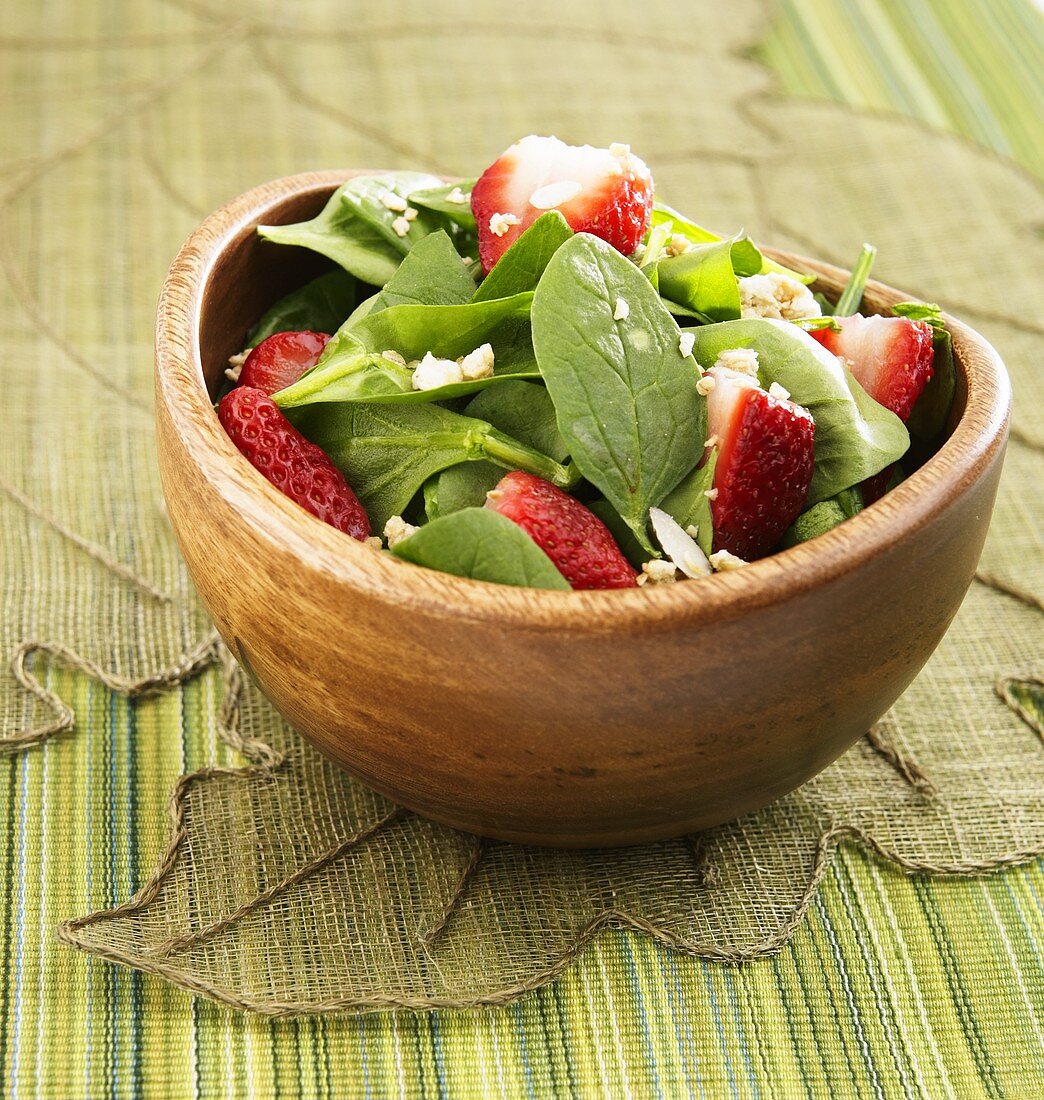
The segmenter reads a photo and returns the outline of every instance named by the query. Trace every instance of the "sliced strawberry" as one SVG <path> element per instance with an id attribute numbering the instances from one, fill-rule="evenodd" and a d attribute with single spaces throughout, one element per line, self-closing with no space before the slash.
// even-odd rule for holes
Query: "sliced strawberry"
<path id="1" fill-rule="evenodd" d="M 864 316 L 857 314 L 839 320 L 842 326 L 840 333 L 823 328 L 810 334 L 843 360 L 854 376 L 872 398 L 906 421 L 916 401 L 933 375 L 934 348 L 931 328 L 927 323 L 902 317 Z M 884 494 L 891 479 L 893 469 L 889 467 L 865 481 L 860 486 L 865 504 L 870 504 Z"/>
<path id="2" fill-rule="evenodd" d="M 548 556 L 574 589 L 604 589 L 636 586 L 636 574 L 606 527 L 593 513 L 577 500 L 540 477 L 521 471 L 507 473 L 487 496 L 486 506 L 505 516 L 523 528 Z"/>
<path id="3" fill-rule="evenodd" d="M 260 342 L 249 354 L 242 366 L 238 381 L 240 385 L 259 389 L 268 394 L 273 394 L 295 382 L 316 363 L 330 338 L 327 334 L 307 331 L 277 333 Z"/>
<path id="4" fill-rule="evenodd" d="M 221 400 L 218 411 L 220 421 L 232 441 L 256 469 L 287 496 L 320 519 L 358 540 L 365 540 L 371 533 L 369 520 L 363 507 L 341 473 L 319 447 L 305 439 L 289 422 L 271 399 L 258 388 L 239 386 Z"/>
<path id="5" fill-rule="evenodd" d="M 916 401 L 932 376 L 934 355 L 931 328 L 927 323 L 902 317 L 862 316 L 858 314 L 840 319 L 841 332 L 824 329 L 815 330 L 811 334 L 832 352 L 842 358 L 855 377 L 871 397 L 906 421 Z"/>
<path id="6" fill-rule="evenodd" d="M 604 240 L 626 256 L 634 252 L 650 223 L 654 184 L 648 167 L 623 144 L 605 149 L 588 146 L 570 146 L 556 138 L 531 135 L 513 144 L 481 176 L 471 192 L 471 205 L 477 224 L 480 258 L 487 273 L 522 232 L 548 209 L 558 209 L 575 232 L 587 232 Z"/>
<path id="7" fill-rule="evenodd" d="M 815 424 L 809 411 L 785 398 L 761 389 L 755 378 L 723 367 L 714 367 L 707 373 L 715 382 L 707 397 L 709 433 L 717 438 L 718 455 L 714 478 L 712 508 L 715 551 L 726 550 L 748 561 L 767 555 L 800 513 L 806 501 L 813 473 Z"/>

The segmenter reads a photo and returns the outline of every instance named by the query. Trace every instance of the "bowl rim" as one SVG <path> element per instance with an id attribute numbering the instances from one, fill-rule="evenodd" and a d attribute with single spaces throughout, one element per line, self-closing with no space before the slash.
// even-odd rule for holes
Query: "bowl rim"
<path id="1" fill-rule="evenodd" d="M 1010 385 L 1001 357 L 979 333 L 947 313 L 942 314 L 953 338 L 959 379 L 963 375 L 966 392 L 965 408 L 946 442 L 916 471 L 880 500 L 824 535 L 701 582 L 604 591 L 553 591 L 494 584 L 419 567 L 376 551 L 317 519 L 277 490 L 241 454 L 222 429 L 207 390 L 200 351 L 200 324 L 206 291 L 221 255 L 292 193 L 326 194 L 353 176 L 380 173 L 380 168 L 318 171 L 286 176 L 254 187 L 211 213 L 191 234 L 176 255 L 162 287 L 156 321 L 156 416 L 166 416 L 185 450 L 212 488 L 249 523 L 257 540 L 290 552 L 337 582 L 416 609 L 531 628 L 606 633 L 620 629 L 650 631 L 732 620 L 752 609 L 785 602 L 814 587 L 831 583 L 882 553 L 958 499 L 966 485 L 976 481 L 1006 443 L 1011 399 Z M 813 271 L 825 286 L 837 288 L 848 278 L 844 269 L 779 249 L 765 248 L 766 253 L 786 265 Z M 871 279 L 866 290 L 878 308 L 911 298 Z"/>

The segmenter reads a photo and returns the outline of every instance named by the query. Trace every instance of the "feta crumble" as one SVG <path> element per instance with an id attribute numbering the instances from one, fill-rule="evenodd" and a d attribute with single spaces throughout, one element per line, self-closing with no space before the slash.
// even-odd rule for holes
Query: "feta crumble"
<path id="1" fill-rule="evenodd" d="M 720 550 L 710 555 L 709 561 L 712 567 L 717 571 L 728 571 L 740 568 L 749 563 L 745 560 L 737 556 L 726 550 Z"/>
<path id="2" fill-rule="evenodd" d="M 630 310 L 629 305 L 626 300 L 621 297 L 616 297 L 613 315 L 613 320 L 624 320 L 629 316 Z"/>
<path id="3" fill-rule="evenodd" d="M 492 376 L 494 372 L 494 352 L 490 343 L 485 343 L 460 360 L 460 369 L 464 380 L 471 381 L 487 378 Z"/>
<path id="4" fill-rule="evenodd" d="M 409 222 L 415 221 L 420 212 L 415 208 L 407 206 L 403 213 L 403 217 Z"/>
<path id="5" fill-rule="evenodd" d="M 719 436 L 715 433 L 710 435 L 705 442 L 705 448 L 709 449 L 717 446 L 719 442 Z"/>
<path id="6" fill-rule="evenodd" d="M 537 209 L 544 210 L 553 209 L 567 202 L 576 196 L 582 189 L 582 184 L 575 180 L 563 180 L 547 184 L 536 189 L 531 195 L 529 201 L 530 205 Z"/>
<path id="7" fill-rule="evenodd" d="M 384 537 L 390 550 L 400 542 L 412 535 L 419 529 L 415 526 L 408 523 L 399 514 L 389 518 L 384 527 Z"/>
<path id="8" fill-rule="evenodd" d="M 415 368 L 412 378 L 413 389 L 422 391 L 435 389 L 442 386 L 462 382 L 464 377 L 461 365 L 452 360 L 437 358 L 429 351 Z"/>
<path id="9" fill-rule="evenodd" d="M 406 366 L 406 360 L 400 353 L 392 349 L 382 351 L 381 356 L 384 359 L 401 366 Z"/>
<path id="10" fill-rule="evenodd" d="M 391 191 L 386 191 L 380 197 L 380 201 L 389 211 L 398 212 L 402 212 L 406 210 L 408 205 L 405 199 Z"/>
<path id="11" fill-rule="evenodd" d="M 691 249 L 692 245 L 688 238 L 681 234 L 676 233 L 671 235 L 667 242 L 666 247 L 667 254 L 672 257 L 685 254 Z"/>
<path id="12" fill-rule="evenodd" d="M 393 231 L 400 237 L 405 237 L 409 233 L 410 227 L 410 223 L 405 216 L 401 216 L 393 220 L 392 225 Z"/>
<path id="13" fill-rule="evenodd" d="M 752 348 L 742 348 L 726 349 L 720 352 L 714 364 L 714 368 L 724 368 L 757 378 L 758 369 L 758 353 Z"/>
<path id="14" fill-rule="evenodd" d="M 509 213 L 494 213 L 489 220 L 489 228 L 490 232 L 499 237 L 505 235 L 511 227 L 518 225 L 520 220 L 516 215 Z"/>
<path id="15" fill-rule="evenodd" d="M 228 358 L 229 367 L 225 369 L 224 373 L 226 378 L 233 383 L 238 383 L 241 375 L 242 368 L 252 349 L 247 349 Z"/>
<path id="16" fill-rule="evenodd" d="M 708 374 L 704 374 L 697 382 L 696 387 L 698 393 L 702 396 L 706 396 L 715 388 L 716 382 L 714 378 Z"/>
<path id="17" fill-rule="evenodd" d="M 694 333 L 687 333 L 683 332 L 680 336 L 679 341 L 679 352 L 684 358 L 692 354 L 696 338 Z"/>
<path id="18" fill-rule="evenodd" d="M 738 282 L 741 298 L 741 314 L 742 318 L 761 317 L 786 320 L 798 320 L 822 315 L 821 307 L 807 286 L 790 276 L 777 272 L 742 277 Z"/>
<path id="19" fill-rule="evenodd" d="M 718 497 L 719 490 L 715 488 L 704 491 L 704 495 L 708 500 L 715 501 Z"/>
<path id="20" fill-rule="evenodd" d="M 364 540 L 364 545 L 373 550 L 379 551 L 384 548 L 384 544 L 381 538 L 377 536 L 370 536 Z"/>
<path id="21" fill-rule="evenodd" d="M 781 401 L 788 401 L 791 395 L 788 390 L 777 382 L 773 381 L 770 386 L 768 392 L 771 397 Z"/>
<path id="22" fill-rule="evenodd" d="M 468 203 L 470 199 L 470 195 L 466 195 L 459 186 L 455 186 L 445 197 L 445 201 L 449 203 L 462 205 Z"/>
<path id="23" fill-rule="evenodd" d="M 658 584 L 677 582 L 677 569 L 673 562 L 665 559 L 654 559 L 643 563 L 641 575 L 636 579 L 639 586 L 649 583 Z"/>

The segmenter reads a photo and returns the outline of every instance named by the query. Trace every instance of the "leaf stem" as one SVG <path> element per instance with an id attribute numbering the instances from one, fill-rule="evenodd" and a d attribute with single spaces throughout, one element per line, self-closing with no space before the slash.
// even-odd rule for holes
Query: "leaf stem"
<path id="1" fill-rule="evenodd" d="M 510 470 L 519 469 L 539 476 L 563 489 L 572 488 L 579 480 L 579 473 L 571 462 L 564 466 L 545 455 L 494 429 L 490 429 L 482 438 L 481 447 L 486 458 Z"/>
<path id="2" fill-rule="evenodd" d="M 834 309 L 834 316 L 844 317 L 854 314 L 858 309 L 861 303 L 866 283 L 877 252 L 876 248 L 868 243 L 864 243 L 858 260 L 853 269 L 850 277 Z"/>

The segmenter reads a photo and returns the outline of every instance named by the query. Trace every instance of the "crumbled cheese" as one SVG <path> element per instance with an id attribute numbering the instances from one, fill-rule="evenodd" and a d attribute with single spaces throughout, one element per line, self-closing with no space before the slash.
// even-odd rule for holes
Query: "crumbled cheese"
<path id="1" fill-rule="evenodd" d="M 492 377 L 494 370 L 494 353 L 490 343 L 485 343 L 464 357 L 460 362 L 460 369 L 464 380 L 471 381 Z"/>
<path id="2" fill-rule="evenodd" d="M 373 550 L 379 551 L 383 549 L 384 544 L 381 538 L 377 536 L 370 536 L 364 540 L 364 545 Z"/>
<path id="3" fill-rule="evenodd" d="M 726 550 L 721 550 L 712 554 L 709 559 L 711 566 L 717 571 L 728 571 L 740 568 L 749 563 L 745 560 L 737 556 Z"/>
<path id="4" fill-rule="evenodd" d="M 692 245 L 688 238 L 681 234 L 676 233 L 671 235 L 667 242 L 666 247 L 667 254 L 672 257 L 684 254 L 690 250 Z"/>
<path id="5" fill-rule="evenodd" d="M 654 559 L 643 563 L 641 575 L 636 579 L 639 586 L 647 583 L 660 584 L 677 582 L 677 569 L 673 562 L 665 559 Z"/>
<path id="6" fill-rule="evenodd" d="M 419 211 L 415 208 L 407 206 L 402 216 L 409 222 L 415 221 L 418 216 Z"/>
<path id="7" fill-rule="evenodd" d="M 462 382 L 464 377 L 461 365 L 452 360 L 438 358 L 428 352 L 415 368 L 412 378 L 412 385 L 414 390 L 431 390 L 442 386 Z"/>
<path id="8" fill-rule="evenodd" d="M 697 382 L 696 387 L 698 393 L 702 396 L 707 396 L 715 387 L 716 383 L 714 378 L 708 374 L 704 374 Z"/>
<path id="9" fill-rule="evenodd" d="M 537 209 L 544 210 L 553 209 L 567 202 L 576 196 L 582 189 L 582 184 L 575 180 L 561 180 L 544 185 L 536 189 L 530 196 L 529 204 Z"/>
<path id="10" fill-rule="evenodd" d="M 252 349 L 247 349 L 228 358 L 229 367 L 224 372 L 226 378 L 233 383 L 238 383 L 240 378 L 242 368 Z"/>
<path id="11" fill-rule="evenodd" d="M 415 533 L 419 528 L 408 523 L 399 514 L 389 518 L 384 527 L 384 537 L 390 550 L 394 548 L 397 544 Z"/>
<path id="12" fill-rule="evenodd" d="M 754 349 L 742 347 L 731 349 L 725 349 L 720 352 L 714 364 L 714 368 L 724 368 L 757 378 L 759 362 L 758 354 Z"/>
<path id="13" fill-rule="evenodd" d="M 704 496 L 711 501 L 715 501 L 718 497 L 718 491 L 717 487 L 704 491 Z"/>
<path id="14" fill-rule="evenodd" d="M 466 195 L 459 186 L 455 186 L 445 197 L 445 201 L 449 203 L 462 205 L 468 203 L 470 199 L 470 195 Z"/>
<path id="15" fill-rule="evenodd" d="M 407 203 L 405 199 L 391 191 L 386 191 L 380 196 L 380 200 L 386 209 L 395 212 L 404 212 L 407 208 Z"/>
<path id="16" fill-rule="evenodd" d="M 719 442 L 719 438 L 717 434 L 710 434 L 705 442 L 705 448 L 709 449 L 717 446 Z"/>
<path id="17" fill-rule="evenodd" d="M 682 332 L 679 338 L 679 352 L 684 357 L 691 356 L 696 338 L 694 333 Z"/>
<path id="18" fill-rule="evenodd" d="M 629 316 L 630 310 L 629 305 L 626 300 L 621 297 L 616 297 L 613 315 L 613 320 L 624 320 Z"/>
<path id="19" fill-rule="evenodd" d="M 467 256 L 462 256 L 462 262 L 466 265 L 470 266 L 474 261 L 473 257 Z"/>
<path id="20" fill-rule="evenodd" d="M 759 317 L 787 320 L 798 320 L 822 315 L 821 307 L 807 286 L 790 276 L 777 272 L 764 273 L 738 279 L 741 298 L 741 314 L 742 318 Z"/>
<path id="21" fill-rule="evenodd" d="M 788 390 L 777 382 L 773 381 L 770 386 L 768 392 L 771 397 L 781 401 L 788 401 L 791 395 Z"/>
<path id="22" fill-rule="evenodd" d="M 393 220 L 392 224 L 392 228 L 399 237 L 404 237 L 410 232 L 410 223 L 403 215 Z"/>
<path id="23" fill-rule="evenodd" d="M 399 352 L 392 349 L 382 351 L 381 357 L 400 366 L 406 366 L 406 360 Z"/>
<path id="24" fill-rule="evenodd" d="M 694 539 L 698 538 L 698 525 L 691 524 L 687 526 L 684 530 L 690 537 Z"/>
<path id="25" fill-rule="evenodd" d="M 518 225 L 520 220 L 516 215 L 509 213 L 494 213 L 489 220 L 489 228 L 490 232 L 499 237 L 505 235 L 512 226 Z"/>

